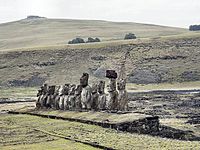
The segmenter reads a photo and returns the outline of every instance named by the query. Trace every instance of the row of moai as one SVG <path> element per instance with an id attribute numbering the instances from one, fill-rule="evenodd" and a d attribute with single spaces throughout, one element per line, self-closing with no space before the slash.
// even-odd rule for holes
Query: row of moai
<path id="1" fill-rule="evenodd" d="M 36 107 L 39 108 L 50 108 L 60 110 L 91 110 L 100 111 L 104 110 L 117 111 L 124 111 L 128 109 L 128 100 L 126 88 L 126 83 L 125 79 L 119 79 L 117 82 L 117 73 L 113 70 L 107 70 L 106 73 L 106 77 L 110 79 L 108 83 L 107 88 L 108 93 L 106 95 L 105 90 L 105 81 L 100 81 L 97 83 L 95 83 L 90 87 L 88 83 L 89 78 L 89 74 L 85 73 L 84 72 L 82 76 L 80 79 L 80 85 L 68 84 L 63 85 L 65 86 L 49 86 L 45 83 L 38 92 L 37 97 L 38 95 L 38 99 L 36 103 Z"/>

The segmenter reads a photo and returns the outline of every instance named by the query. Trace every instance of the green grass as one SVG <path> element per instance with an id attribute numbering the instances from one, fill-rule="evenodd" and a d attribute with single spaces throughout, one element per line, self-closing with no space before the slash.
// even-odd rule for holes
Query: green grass
<path id="1" fill-rule="evenodd" d="M 0 98 L 19 98 L 32 97 L 36 97 L 37 93 L 37 89 L 38 91 L 39 87 L 19 87 L 15 88 L 11 87 L 12 88 L 0 88 Z"/>
<path id="2" fill-rule="evenodd" d="M 189 90 L 200 89 L 200 81 L 193 81 L 191 82 L 180 82 L 168 83 L 152 84 L 136 84 L 128 83 L 127 86 L 127 90 L 130 92 L 135 92 L 146 91 L 163 90 Z"/>
<path id="3" fill-rule="evenodd" d="M 181 149 L 185 150 L 190 149 L 198 150 L 200 146 L 200 142 L 182 141 L 167 139 L 163 139 L 158 137 L 154 137 L 146 135 L 133 134 L 120 132 L 111 129 L 107 129 L 97 126 L 79 123 L 75 122 L 71 122 L 60 120 L 56 120 L 25 115 L 9 115 L 5 116 L 0 116 L 1 127 L 7 126 L 9 122 L 12 122 L 12 126 L 16 126 L 27 127 L 31 129 L 37 129 L 37 131 L 43 131 L 43 132 L 61 136 L 86 142 L 94 142 L 104 146 L 110 147 L 122 150 L 136 149 L 149 149 L 156 150 L 154 149 L 168 150 L 176 148 L 177 149 Z M 4 137 L 3 140 L 7 140 Z M 35 145 L 38 146 L 38 144 Z"/>

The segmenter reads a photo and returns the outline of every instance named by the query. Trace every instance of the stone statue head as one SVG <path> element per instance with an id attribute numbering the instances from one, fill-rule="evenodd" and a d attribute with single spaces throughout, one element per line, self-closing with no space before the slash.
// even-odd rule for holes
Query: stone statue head
<path id="1" fill-rule="evenodd" d="M 86 87 L 88 84 L 89 74 L 87 73 L 83 73 L 82 77 L 80 79 L 80 84 L 82 87 Z"/>
<path id="2" fill-rule="evenodd" d="M 117 89 L 120 90 L 125 90 L 126 88 L 126 80 L 124 79 L 120 79 L 117 83 Z"/>
<path id="3" fill-rule="evenodd" d="M 105 81 L 99 81 L 98 86 L 98 91 L 101 95 L 102 94 L 104 93 L 105 85 Z"/>

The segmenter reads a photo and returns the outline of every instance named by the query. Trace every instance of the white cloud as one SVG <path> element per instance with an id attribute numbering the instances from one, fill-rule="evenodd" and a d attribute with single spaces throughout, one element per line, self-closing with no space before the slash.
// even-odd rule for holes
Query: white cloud
<path id="1" fill-rule="evenodd" d="M 159 24 L 166 25 L 175 26 L 186 27 L 191 24 L 198 23 L 200 24 L 200 18 L 198 14 L 200 14 L 200 0 L 0 0 L 0 22 L 5 22 L 9 21 L 23 18 L 28 15 L 36 15 L 45 16 L 51 18 L 64 18 L 87 19 L 97 19 L 101 20 L 122 21 L 138 22 Z"/>

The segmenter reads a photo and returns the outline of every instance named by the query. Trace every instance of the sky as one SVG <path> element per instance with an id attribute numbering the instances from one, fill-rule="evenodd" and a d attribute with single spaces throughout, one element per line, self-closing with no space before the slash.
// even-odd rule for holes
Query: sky
<path id="1" fill-rule="evenodd" d="M 79 19 L 99 20 L 103 20 L 121 22 L 131 22 L 146 23 L 162 25 L 180 27 L 187 27 L 192 24 L 200 24 L 200 0 L 0 0 L 0 23 L 8 22 L 17 20 L 25 18 L 29 15 L 36 15 L 43 16 L 49 18 Z"/>

